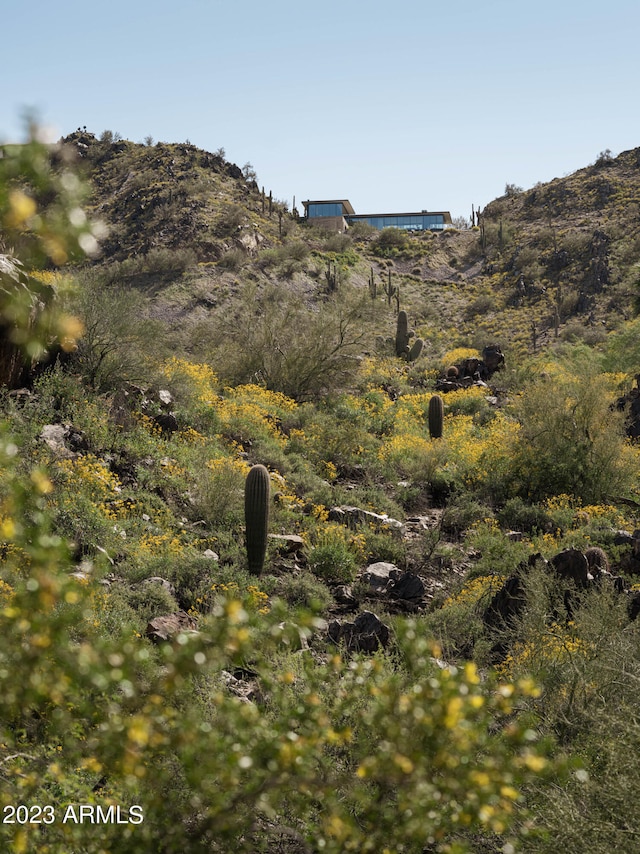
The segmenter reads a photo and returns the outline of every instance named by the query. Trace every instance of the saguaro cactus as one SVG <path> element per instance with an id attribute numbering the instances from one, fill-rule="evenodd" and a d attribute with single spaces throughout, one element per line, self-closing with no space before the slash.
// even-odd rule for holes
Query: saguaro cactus
<path id="1" fill-rule="evenodd" d="M 432 439 L 442 438 L 443 430 L 444 407 L 442 398 L 438 395 L 433 395 L 430 399 L 428 409 L 428 426 L 430 435 Z"/>
<path id="2" fill-rule="evenodd" d="M 266 554 L 269 516 L 270 494 L 270 479 L 268 471 L 264 465 L 256 464 L 250 470 L 245 481 L 245 505 L 246 547 L 249 572 L 254 575 L 260 575 L 262 571 Z"/>
<path id="3" fill-rule="evenodd" d="M 407 358 L 406 357 L 409 351 L 409 342 L 411 335 L 409 328 L 409 324 L 407 312 L 404 309 L 398 312 L 397 323 L 395 342 L 396 355 Z"/>
<path id="4" fill-rule="evenodd" d="M 424 345 L 424 341 L 420 338 L 416 338 L 407 356 L 408 361 L 411 362 L 415 361 L 420 355 L 423 349 Z"/>

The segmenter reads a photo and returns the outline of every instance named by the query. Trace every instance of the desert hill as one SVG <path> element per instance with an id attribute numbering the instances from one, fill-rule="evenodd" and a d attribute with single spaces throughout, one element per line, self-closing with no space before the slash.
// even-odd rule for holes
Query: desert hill
<path id="1" fill-rule="evenodd" d="M 364 289 L 373 271 L 380 293 L 389 276 L 400 289 L 402 305 L 415 320 L 416 327 L 437 354 L 454 346 L 479 346 L 484 339 L 498 339 L 505 347 L 528 351 L 558 337 L 597 341 L 633 314 L 640 249 L 640 148 L 614 157 L 605 152 L 593 164 L 573 174 L 527 190 L 507 185 L 506 194 L 487 205 L 473 228 L 408 235 L 384 235 L 357 228 L 345 236 L 318 233 L 257 185 L 252 168 L 246 173 L 219 154 L 209 154 L 187 143 L 144 145 L 78 131 L 65 139 L 76 148 L 91 185 L 90 210 L 110 226 L 99 264 L 107 266 L 128 260 L 131 276 L 153 288 L 156 315 L 177 318 L 182 326 L 207 315 L 207 306 L 223 304 L 229 294 L 250 281 L 259 288 L 278 279 L 310 295 L 324 291 L 328 266 L 337 265 L 338 278 Z M 391 319 L 385 318 L 374 331 L 380 335 Z"/>

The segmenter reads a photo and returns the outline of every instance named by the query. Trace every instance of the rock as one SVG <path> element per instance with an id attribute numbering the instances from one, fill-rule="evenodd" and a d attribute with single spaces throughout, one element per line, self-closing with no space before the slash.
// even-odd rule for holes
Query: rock
<path id="1" fill-rule="evenodd" d="M 365 611 L 360 614 L 353 623 L 341 623 L 336 620 L 331 622 L 328 627 L 328 637 L 336 643 L 344 643 L 348 651 L 374 652 L 381 647 L 385 648 L 388 644 L 390 635 L 389 627 L 381 622 L 377 616 L 371 612 Z"/>
<path id="2" fill-rule="evenodd" d="M 184 611 L 180 611 L 172 614 L 160 616 L 153 619 L 148 623 L 146 630 L 146 636 L 155 643 L 172 640 L 176 635 L 183 633 L 196 633 L 196 621 Z"/>
<path id="3" fill-rule="evenodd" d="M 627 610 L 629 617 L 630 621 L 635 621 L 640 614 L 640 591 L 637 591 L 630 594 L 627 603 Z"/>
<path id="4" fill-rule="evenodd" d="M 494 595 L 483 616 L 483 621 L 486 627 L 501 629 L 506 626 L 521 613 L 526 604 L 524 586 L 519 575 L 515 574 L 507 579 L 501 589 Z"/>
<path id="5" fill-rule="evenodd" d="M 597 580 L 610 573 L 610 568 L 607 556 L 603 549 L 594 546 L 586 549 L 584 555 L 587 561 L 589 573 L 593 578 Z"/>
<path id="6" fill-rule="evenodd" d="M 500 370 L 505 365 L 505 359 L 500 347 L 496 344 L 490 344 L 485 346 L 482 352 L 482 360 L 486 368 L 489 377 L 498 370 Z"/>
<path id="7" fill-rule="evenodd" d="M 422 579 L 417 575 L 409 571 L 403 573 L 397 578 L 393 580 L 387 589 L 389 594 L 395 598 L 406 600 L 415 600 L 420 599 L 425 595 L 426 589 Z"/>
<path id="8" fill-rule="evenodd" d="M 245 703 L 262 702 L 264 698 L 256 682 L 237 678 L 236 676 L 227 671 L 223 670 L 221 674 L 222 679 L 230 693 Z"/>
<path id="9" fill-rule="evenodd" d="M 173 413 L 169 412 L 170 413 L 162 413 L 154 417 L 153 421 L 160 429 L 163 435 L 168 436 L 178 431 L 179 429 L 179 425 L 177 419 Z"/>
<path id="10" fill-rule="evenodd" d="M 159 390 L 158 395 L 160 402 L 165 406 L 170 407 L 174 400 L 172 395 L 170 391 L 166 390 Z"/>
<path id="11" fill-rule="evenodd" d="M 576 549 L 566 549 L 551 558 L 550 563 L 560 578 L 573 581 L 579 588 L 585 589 L 589 582 L 589 568 L 587 559 L 583 553 Z"/>
<path id="12" fill-rule="evenodd" d="M 398 574 L 400 571 L 396 565 L 386 562 L 377 562 L 370 565 L 362 572 L 361 577 L 364 582 L 368 584 L 372 590 L 379 591 L 385 590 L 390 582 L 394 574 Z"/>
<path id="13" fill-rule="evenodd" d="M 68 425 L 56 424 L 50 424 L 43 427 L 40 434 L 40 439 L 44 441 L 53 453 L 59 459 L 75 459 L 80 455 L 66 445 L 70 434 L 70 429 Z"/>
<path id="14" fill-rule="evenodd" d="M 210 549 L 206 549 L 203 553 L 203 557 L 210 559 L 216 562 L 220 561 L 219 560 L 219 555 L 214 551 Z"/>
<path id="15" fill-rule="evenodd" d="M 305 544 L 303 539 L 301 536 L 292 534 L 285 535 L 275 534 L 269 534 L 268 537 L 276 546 L 279 553 L 287 555 L 290 554 L 296 554 L 303 551 Z"/>
<path id="16" fill-rule="evenodd" d="M 393 532 L 401 536 L 404 532 L 404 526 L 401 522 L 390 517 L 386 514 L 379 514 L 352 506 L 340 506 L 331 508 L 328 515 L 329 521 L 339 522 L 353 529 L 357 529 L 360 524 L 368 524 L 375 528 L 384 528 Z"/>
<path id="17" fill-rule="evenodd" d="M 333 589 L 333 597 L 337 604 L 346 608 L 357 608 L 358 603 L 353 595 L 351 587 L 348 585 L 339 585 Z"/>

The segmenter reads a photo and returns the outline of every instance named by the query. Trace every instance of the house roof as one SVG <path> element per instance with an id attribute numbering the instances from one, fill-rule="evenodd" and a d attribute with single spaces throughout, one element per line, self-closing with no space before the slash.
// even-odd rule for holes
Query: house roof
<path id="1" fill-rule="evenodd" d="M 350 217 L 361 219 L 365 219 L 377 217 L 401 217 L 431 215 L 443 217 L 443 222 L 448 224 L 452 223 L 450 211 L 430 211 L 424 210 L 417 212 L 410 212 L 400 213 L 396 212 L 390 213 L 360 214 L 356 214 L 350 202 L 346 199 L 323 199 L 321 200 L 309 200 L 301 202 L 307 212 L 309 205 L 316 205 L 339 204 L 343 206 L 343 213 Z"/>
<path id="2" fill-rule="evenodd" d="M 349 200 L 345 199 L 338 199 L 330 200 L 325 199 L 321 200 L 313 200 L 303 201 L 302 203 L 306 210 L 309 205 L 318 204 L 341 204 L 345 212 L 349 215 L 355 215 L 355 212 Z"/>

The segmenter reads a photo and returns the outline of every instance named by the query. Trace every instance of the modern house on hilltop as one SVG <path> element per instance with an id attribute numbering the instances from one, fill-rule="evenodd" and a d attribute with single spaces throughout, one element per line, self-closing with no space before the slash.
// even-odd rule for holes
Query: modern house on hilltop
<path id="1" fill-rule="evenodd" d="M 303 201 L 306 221 L 324 225 L 341 232 L 357 222 L 364 222 L 378 229 L 391 227 L 400 229 L 420 231 L 425 230 L 441 230 L 452 223 L 450 212 L 432 212 L 424 211 L 413 213 L 366 214 L 356 214 L 349 200 L 335 200 Z"/>

